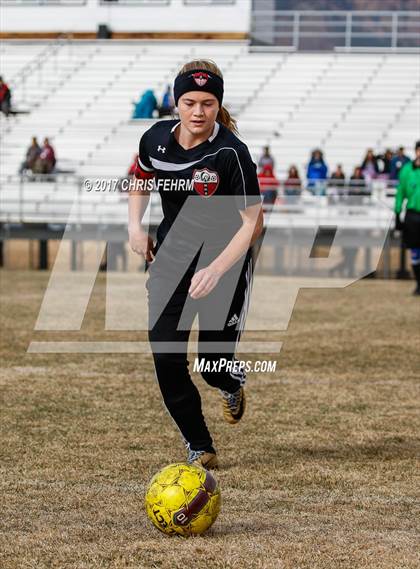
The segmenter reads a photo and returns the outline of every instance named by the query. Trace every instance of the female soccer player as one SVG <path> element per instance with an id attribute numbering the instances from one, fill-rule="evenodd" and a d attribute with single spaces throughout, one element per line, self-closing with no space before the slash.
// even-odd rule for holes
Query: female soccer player
<path id="1" fill-rule="evenodd" d="M 218 464 L 215 448 L 202 413 L 200 395 L 189 374 L 187 355 L 188 340 L 195 315 L 199 317 L 198 349 L 201 375 L 208 384 L 219 389 L 222 397 L 224 419 L 232 425 L 242 418 L 245 407 L 245 374 L 234 355 L 246 317 L 252 282 L 253 265 L 250 248 L 262 232 L 263 222 L 260 194 L 255 165 L 246 146 L 235 134 L 237 125 L 223 105 L 224 81 L 220 70 L 214 62 L 207 60 L 195 60 L 184 65 L 174 81 L 174 97 L 180 120 L 165 120 L 157 122 L 142 135 L 139 145 L 139 157 L 135 176 L 142 182 L 137 191 L 131 191 L 129 197 L 129 239 L 132 250 L 144 256 L 149 265 L 149 278 L 147 282 L 149 313 L 149 338 L 153 353 L 156 375 L 166 408 L 180 430 L 188 452 L 188 462 L 199 464 L 206 468 L 216 468 Z M 141 224 L 150 196 L 150 180 L 153 176 L 153 186 L 160 194 L 164 217 L 158 228 L 156 246 Z"/>

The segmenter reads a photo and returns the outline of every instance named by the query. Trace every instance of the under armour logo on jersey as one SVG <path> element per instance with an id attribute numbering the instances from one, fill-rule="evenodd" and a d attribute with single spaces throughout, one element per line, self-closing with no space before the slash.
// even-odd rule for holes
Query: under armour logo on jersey
<path id="1" fill-rule="evenodd" d="M 165 153 L 166 151 L 166 147 L 163 147 L 159 145 L 157 149 L 158 153 L 159 152 Z"/>
<path id="2" fill-rule="evenodd" d="M 227 325 L 228 326 L 232 326 L 236 324 L 239 320 L 239 316 L 238 318 L 237 314 L 234 314 L 229 321 Z"/>

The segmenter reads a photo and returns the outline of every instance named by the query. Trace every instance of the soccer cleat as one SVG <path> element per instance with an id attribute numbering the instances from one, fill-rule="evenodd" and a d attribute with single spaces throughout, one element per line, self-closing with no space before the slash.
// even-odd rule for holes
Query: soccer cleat
<path id="1" fill-rule="evenodd" d="M 220 390 L 223 398 L 223 412 L 224 418 L 228 423 L 232 424 L 236 424 L 242 417 L 244 413 L 246 404 L 245 392 L 243 387 L 241 387 L 232 394 L 226 391 Z"/>
<path id="2" fill-rule="evenodd" d="M 196 450 L 188 449 L 188 455 L 187 462 L 190 464 L 194 464 L 202 467 L 207 470 L 212 469 L 218 469 L 218 461 L 216 453 L 212 452 L 208 452 L 203 450 Z"/>

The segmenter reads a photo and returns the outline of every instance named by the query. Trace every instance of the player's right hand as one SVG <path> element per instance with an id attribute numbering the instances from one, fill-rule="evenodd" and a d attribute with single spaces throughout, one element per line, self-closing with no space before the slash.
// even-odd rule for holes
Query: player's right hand
<path id="1" fill-rule="evenodd" d="M 154 256 L 152 251 L 154 246 L 152 237 L 148 233 L 144 232 L 141 228 L 134 228 L 129 230 L 129 244 L 132 250 L 136 253 L 143 256 L 147 262 L 152 263 L 154 260 Z"/>

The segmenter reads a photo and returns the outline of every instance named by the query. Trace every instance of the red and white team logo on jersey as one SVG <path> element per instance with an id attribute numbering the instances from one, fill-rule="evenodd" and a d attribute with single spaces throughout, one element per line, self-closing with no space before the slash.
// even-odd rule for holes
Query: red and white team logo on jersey
<path id="1" fill-rule="evenodd" d="M 203 87 L 207 82 L 210 77 L 209 74 L 202 72 L 195 72 L 197 73 L 193 73 L 192 76 L 194 80 L 198 86 Z"/>
<path id="2" fill-rule="evenodd" d="M 192 176 L 194 189 L 201 195 L 204 197 L 210 197 L 217 190 L 219 183 L 219 177 L 217 172 L 211 171 L 206 168 L 199 170 L 194 170 Z"/>

